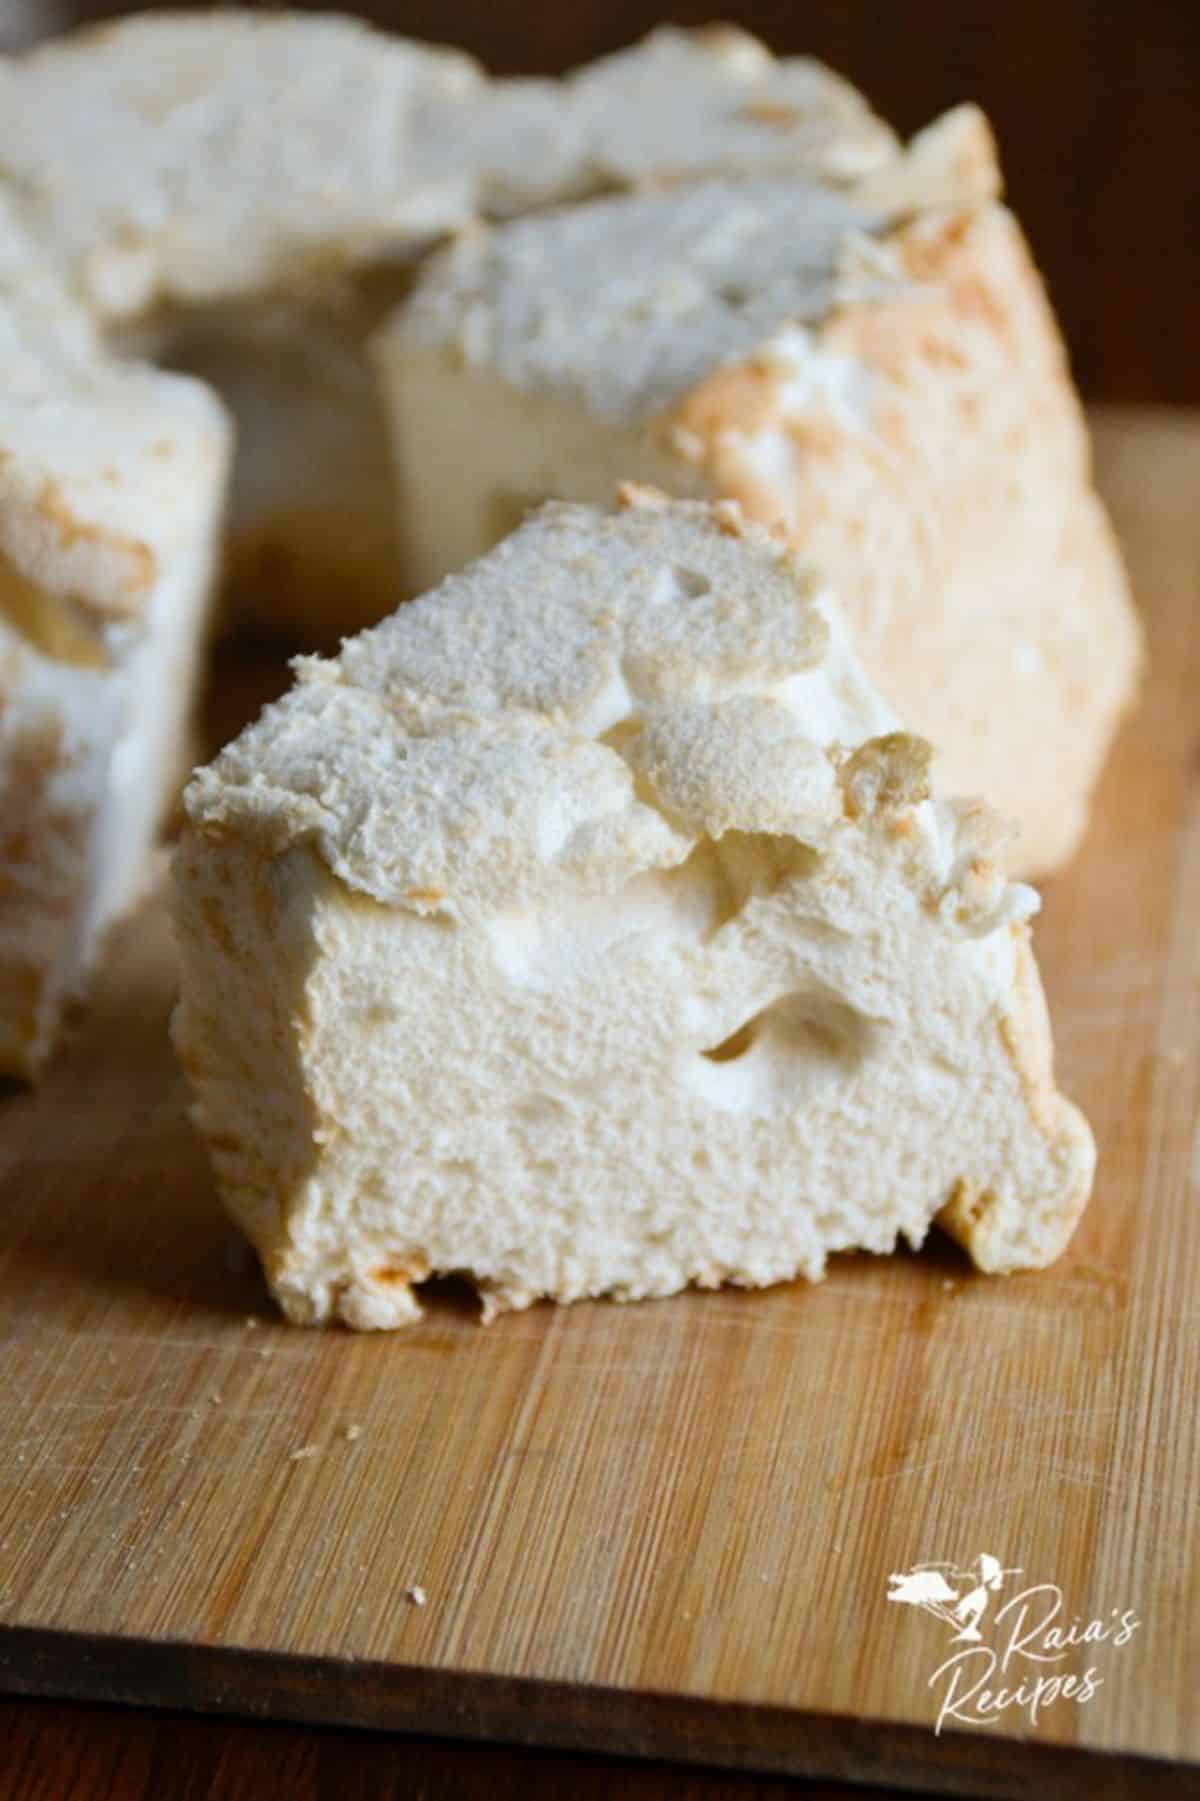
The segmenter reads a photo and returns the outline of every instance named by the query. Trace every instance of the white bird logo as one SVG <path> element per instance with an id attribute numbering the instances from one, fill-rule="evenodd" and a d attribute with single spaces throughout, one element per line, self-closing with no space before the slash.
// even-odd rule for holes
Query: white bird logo
<path id="1" fill-rule="evenodd" d="M 919 1563 L 907 1572 L 889 1574 L 888 1600 L 918 1606 L 955 1630 L 954 1642 L 978 1642 L 981 1638 L 979 1623 L 989 1604 L 992 1595 L 1002 1589 L 1005 1576 L 1023 1573 L 1019 1569 L 1003 1568 L 997 1557 L 982 1552 L 972 1566 L 964 1570 L 949 1563 Z"/>

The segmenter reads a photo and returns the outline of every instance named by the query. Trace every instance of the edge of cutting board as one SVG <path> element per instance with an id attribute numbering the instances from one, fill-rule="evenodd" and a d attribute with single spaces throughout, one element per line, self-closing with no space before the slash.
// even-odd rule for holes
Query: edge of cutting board
<path id="1" fill-rule="evenodd" d="M 0 1626 L 0 1692 L 424 1734 L 714 1765 L 966 1796 L 1002 1797 L 1033 1785 L 1064 1800 L 1107 1801 L 1146 1795 L 1150 1783 L 1160 1799 L 1200 1793 L 1200 1765 L 979 1732 L 936 1735 L 930 1729 L 865 1718 L 795 1711 L 679 1694 L 643 1692 L 398 1664 L 274 1654 L 241 1648 Z"/>

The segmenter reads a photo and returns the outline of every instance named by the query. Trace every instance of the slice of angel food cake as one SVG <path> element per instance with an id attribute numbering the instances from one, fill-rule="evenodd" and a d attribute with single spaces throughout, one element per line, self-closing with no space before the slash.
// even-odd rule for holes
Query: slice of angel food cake
<path id="1" fill-rule="evenodd" d="M 385 417 L 366 341 L 431 243 L 482 218 L 502 218 L 616 188 L 726 172 L 806 170 L 828 186 L 852 186 L 899 155 L 898 140 L 848 83 L 809 58 L 777 59 L 751 36 L 731 28 L 663 32 L 561 79 L 494 79 L 469 55 L 382 32 L 346 16 L 225 9 L 144 14 L 77 32 L 0 62 L 0 178 L 58 268 L 76 285 L 112 343 L 212 381 L 236 416 L 239 441 L 227 558 L 232 613 L 311 648 L 381 619 L 396 605 L 398 557 Z"/>
<path id="2" fill-rule="evenodd" d="M 0 197 L 0 1076 L 34 1076 L 54 1045 L 66 1006 L 82 990 L 106 928 L 138 894 L 150 843 L 192 760 L 191 709 L 206 632 L 230 448 L 229 422 L 217 398 L 191 379 L 114 360 Z"/>
<path id="3" fill-rule="evenodd" d="M 474 565 L 325 659 L 301 661 L 296 686 L 191 781 L 175 874 L 182 989 L 173 1031 L 225 1204 L 256 1246 L 275 1297 L 291 1320 L 389 1329 L 419 1317 L 418 1284 L 442 1272 L 464 1273 L 479 1289 L 485 1319 L 543 1298 L 650 1297 L 698 1286 L 819 1278 L 831 1252 L 920 1244 L 936 1221 L 988 1272 L 1039 1268 L 1060 1254 L 1088 1198 L 1095 1154 L 1087 1123 L 1054 1088 L 1049 1022 L 1029 939 L 1037 895 L 1000 873 L 988 809 L 933 795 L 928 744 L 907 734 L 858 663 L 831 592 L 794 547 L 723 503 L 680 502 L 629 484 L 615 511 L 551 502 Z"/>
<path id="4" fill-rule="evenodd" d="M 933 741 L 950 791 L 982 794 L 1022 828 L 1012 865 L 1021 876 L 1053 873 L 1079 845 L 1099 768 L 1137 686 L 1142 640 L 1115 541 L 1092 485 L 1088 433 L 1044 291 L 1017 224 L 996 198 L 1001 184 L 989 129 L 976 108 L 957 108 L 853 187 L 820 185 L 800 174 L 703 183 L 605 199 L 469 234 L 427 262 L 413 292 L 376 340 L 393 430 L 400 529 L 411 587 L 423 591 L 485 550 L 542 497 L 604 504 L 619 478 L 646 480 L 680 497 L 737 499 L 751 518 L 784 524 L 830 575 L 867 670 L 906 722 Z"/>

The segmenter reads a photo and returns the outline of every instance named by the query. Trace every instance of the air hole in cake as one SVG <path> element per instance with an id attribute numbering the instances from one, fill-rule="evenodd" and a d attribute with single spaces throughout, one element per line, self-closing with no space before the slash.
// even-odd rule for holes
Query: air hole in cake
<path id="1" fill-rule="evenodd" d="M 654 605 L 673 604 L 683 605 L 711 593 L 712 583 L 708 578 L 690 567 L 680 564 L 670 564 L 660 570 L 655 580 L 652 600 Z"/>
<path id="2" fill-rule="evenodd" d="M 733 830 L 723 833 L 713 844 L 729 886 L 738 898 L 732 912 L 737 912 L 752 899 L 768 897 L 790 882 L 814 878 L 822 862 L 819 851 L 804 842 L 784 834 Z"/>
<path id="3" fill-rule="evenodd" d="M 795 1101 L 799 1083 L 807 1076 L 820 1080 L 838 1079 L 853 1070 L 874 1047 L 880 1023 L 867 1018 L 825 989 L 812 989 L 786 994 L 752 1016 L 717 1044 L 701 1052 L 690 1079 L 714 1102 L 738 1108 Z"/>
<path id="4" fill-rule="evenodd" d="M 681 597 L 691 599 L 700 598 L 711 591 L 711 582 L 702 574 L 685 566 L 674 564 L 669 573 L 674 585 Z"/>
<path id="5" fill-rule="evenodd" d="M 737 310 L 745 306 L 749 297 L 749 292 L 745 282 L 733 280 L 717 284 L 716 292 L 720 299 L 732 309 Z"/>
<path id="6" fill-rule="evenodd" d="M 630 713 L 597 735 L 596 742 L 611 750 L 626 762 L 632 781 L 634 799 L 639 803 L 659 813 L 663 812 L 658 793 L 653 783 L 630 754 L 643 729 L 642 719 Z"/>
<path id="7" fill-rule="evenodd" d="M 746 1054 L 750 1049 L 754 1041 L 754 1020 L 747 1022 L 719 1044 L 701 1054 L 712 1062 L 732 1062 Z"/>
<path id="8" fill-rule="evenodd" d="M 485 925 L 493 957 L 510 983 L 546 989 L 570 981 L 594 979 L 602 968 L 607 980 L 617 960 L 642 954 L 643 946 L 656 940 L 661 947 L 704 944 L 735 916 L 741 903 L 711 842 L 701 842 L 682 863 L 666 870 L 651 870 L 631 879 L 617 893 L 578 898 L 567 919 L 536 909 L 495 913 Z"/>

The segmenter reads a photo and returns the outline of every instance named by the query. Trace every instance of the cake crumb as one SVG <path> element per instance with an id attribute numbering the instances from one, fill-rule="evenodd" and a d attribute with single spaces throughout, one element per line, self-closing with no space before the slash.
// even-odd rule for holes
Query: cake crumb
<path id="1" fill-rule="evenodd" d="M 261 1323 L 257 1316 L 251 1315 L 247 1315 L 244 1321 L 244 1327 L 247 1329 L 256 1329 Z"/>
<path id="2" fill-rule="evenodd" d="M 355 1442 L 362 1437 L 364 1428 L 361 1424 L 355 1423 L 344 1426 L 342 1435 L 345 1441 L 351 1443 Z"/>
<path id="3" fill-rule="evenodd" d="M 288 1461 L 296 1462 L 311 1459 L 319 1454 L 320 1446 L 314 1442 L 298 1448 L 289 1453 Z"/>
<path id="4" fill-rule="evenodd" d="M 422 1585 L 411 1585 L 405 1591 L 406 1598 L 414 1605 L 418 1607 L 424 1607 L 427 1602 L 427 1593 Z"/>

